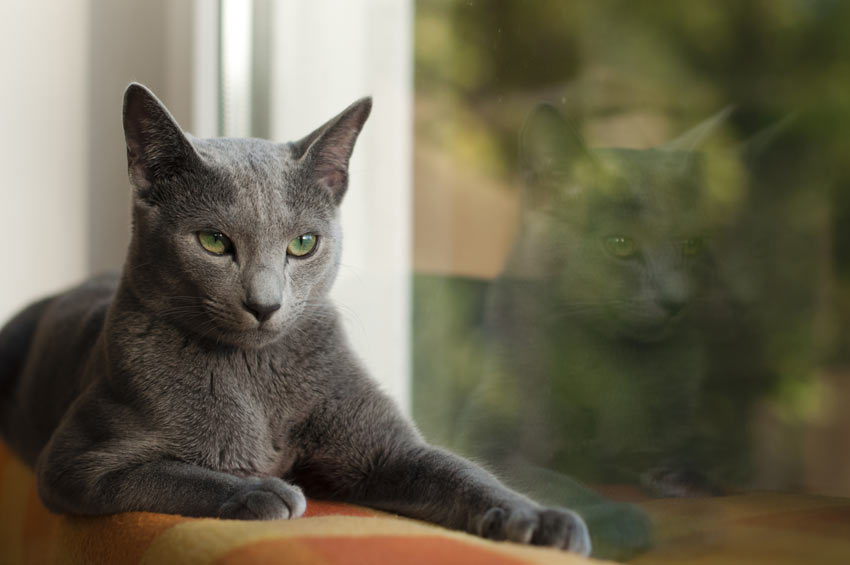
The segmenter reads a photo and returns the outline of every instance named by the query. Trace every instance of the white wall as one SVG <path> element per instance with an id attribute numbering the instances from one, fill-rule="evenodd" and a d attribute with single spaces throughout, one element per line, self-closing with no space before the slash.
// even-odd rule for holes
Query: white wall
<path id="1" fill-rule="evenodd" d="M 88 242 L 90 271 L 94 273 L 121 269 L 129 240 L 130 218 L 130 191 L 126 169 L 126 153 L 121 116 L 123 92 L 129 82 L 136 81 L 146 84 L 163 100 L 183 127 L 190 128 L 192 115 L 191 98 L 191 3 L 186 1 L 172 2 L 165 0 L 89 0 L 89 74 L 87 78 L 89 109 L 88 146 L 89 204 Z"/>
<path id="2" fill-rule="evenodd" d="M 192 3 L 161 0 L 71 0 L 35 2 L 3 0 L 0 4 L 0 119 L 3 135 L 0 139 L 0 223 L 4 252 L 0 268 L 0 324 L 32 299 L 68 287 L 97 272 L 121 269 L 129 236 L 129 193 L 121 119 L 122 93 L 129 82 L 135 80 L 146 83 L 163 97 L 178 120 L 190 128 L 192 115 Z"/>
<path id="3" fill-rule="evenodd" d="M 0 1 L 0 132 L 0 240 L 3 252 L 0 261 L 0 324 L 31 299 L 60 289 L 84 276 L 88 269 L 87 228 L 88 223 L 87 172 L 88 149 L 85 142 L 88 123 L 88 2 L 83 0 L 48 3 Z"/>

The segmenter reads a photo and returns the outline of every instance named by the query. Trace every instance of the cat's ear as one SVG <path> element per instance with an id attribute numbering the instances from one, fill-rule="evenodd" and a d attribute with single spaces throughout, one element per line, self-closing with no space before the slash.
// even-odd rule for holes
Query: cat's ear
<path id="1" fill-rule="evenodd" d="M 372 102 L 371 97 L 365 97 L 355 102 L 336 116 L 302 139 L 292 144 L 296 155 L 309 172 L 312 182 L 322 185 L 329 190 L 338 204 L 344 195 L 348 184 L 348 164 L 357 138 L 371 112 Z"/>
<path id="2" fill-rule="evenodd" d="M 593 159 L 584 142 L 575 128 L 567 122 L 555 108 L 548 104 L 540 104 L 534 108 L 525 122 L 520 137 L 520 162 L 527 193 L 527 206 L 535 206 L 548 200 L 551 196 L 551 192 L 558 189 L 558 185 L 567 178 L 578 161 Z"/>
<path id="3" fill-rule="evenodd" d="M 149 89 L 139 83 L 131 83 L 124 93 L 123 122 L 127 151 L 129 178 L 141 198 L 147 199 L 156 183 L 197 165 L 200 159 L 190 142 L 170 113 Z"/>
<path id="4" fill-rule="evenodd" d="M 791 114 L 781 119 L 769 126 L 761 130 L 736 148 L 738 159 L 752 172 L 762 172 L 765 166 L 776 165 L 777 162 L 790 162 L 790 157 L 799 151 L 793 148 L 789 151 L 788 146 L 789 131 L 799 122 L 796 114 Z"/>
<path id="5" fill-rule="evenodd" d="M 658 149 L 688 152 L 695 152 L 702 148 L 705 144 L 720 127 L 726 123 L 729 117 L 734 112 L 734 106 L 729 106 L 725 107 L 710 117 L 673 140 L 669 141 Z"/>

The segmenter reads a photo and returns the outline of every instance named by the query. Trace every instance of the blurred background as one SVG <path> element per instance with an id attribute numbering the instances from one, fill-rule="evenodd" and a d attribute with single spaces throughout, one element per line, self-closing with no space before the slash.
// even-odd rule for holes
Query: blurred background
<path id="1" fill-rule="evenodd" d="M 282 140 L 299 138 L 362 95 L 374 95 L 375 109 L 353 156 L 351 185 L 343 209 L 346 256 L 335 294 L 355 347 L 381 384 L 412 415 L 427 438 L 487 462 L 511 481 L 567 505 L 574 479 L 610 494 L 612 483 L 647 487 L 637 463 L 655 455 L 656 444 L 638 438 L 603 461 L 593 448 L 611 419 L 606 390 L 631 391 L 646 371 L 656 373 L 652 391 L 634 392 L 627 400 L 629 414 L 606 432 L 622 438 L 651 415 L 657 436 L 690 429 L 690 446 L 659 455 L 658 464 L 687 462 L 702 471 L 690 486 L 729 493 L 761 489 L 850 497 L 850 314 L 850 38 L 850 3 L 837 0 L 588 1 L 452 0 L 244 0 L 74 0 L 42 3 L 0 2 L 0 69 L 3 73 L 0 220 L 8 242 L 0 276 L 0 321 L 30 300 L 105 270 L 120 269 L 129 235 L 129 198 L 120 110 L 127 82 L 140 81 L 155 91 L 185 129 L 199 136 L 254 136 Z M 699 236 L 700 289 L 679 333 L 648 345 L 584 333 L 581 324 L 551 325 L 538 311 L 577 312 L 576 304 L 550 298 L 547 291 L 573 275 L 600 276 L 600 257 L 570 263 L 568 275 L 537 272 L 542 260 L 515 261 L 530 238 L 529 172 L 521 159 L 520 139 L 529 116 L 542 102 L 551 106 L 591 152 L 603 148 L 628 148 L 653 173 L 652 149 L 713 123 L 704 141 L 687 149 L 706 155 L 706 168 L 692 180 L 702 188 L 698 206 L 668 208 L 660 222 L 696 214 L 707 227 Z M 540 249 L 565 249 L 592 239 L 555 210 L 545 220 L 557 228 Z M 602 286 L 622 283 L 628 268 L 610 259 Z M 594 354 L 609 361 L 586 371 L 577 360 Z M 618 316 L 616 300 L 588 317 Z M 511 291 L 540 299 L 515 311 L 516 298 Z M 633 371 L 619 362 L 632 353 L 642 359 Z M 521 340 L 536 335 L 543 354 Z M 586 440 L 586 451 L 570 450 L 577 437 Z M 511 286 L 517 275 L 532 286 Z"/>

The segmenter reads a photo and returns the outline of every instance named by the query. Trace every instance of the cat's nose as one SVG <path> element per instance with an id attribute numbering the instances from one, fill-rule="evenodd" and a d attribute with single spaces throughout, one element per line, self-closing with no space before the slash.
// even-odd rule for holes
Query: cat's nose
<path id="1" fill-rule="evenodd" d="M 281 303 L 270 303 L 266 304 L 255 302 L 245 302 L 244 305 L 245 309 L 255 317 L 260 323 L 267 321 L 275 312 L 281 308 Z"/>
<path id="2" fill-rule="evenodd" d="M 261 323 L 270 319 L 276 311 L 281 308 L 282 296 L 281 276 L 276 270 L 262 265 L 257 266 L 247 265 L 245 271 L 245 292 L 243 303 L 245 310 L 250 313 Z"/>

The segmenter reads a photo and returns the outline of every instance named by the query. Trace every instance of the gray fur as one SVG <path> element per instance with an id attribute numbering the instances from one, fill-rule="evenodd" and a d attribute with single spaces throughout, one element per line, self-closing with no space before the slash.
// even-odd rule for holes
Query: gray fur
<path id="1" fill-rule="evenodd" d="M 184 135 L 160 102 L 145 87 L 132 83 L 125 93 L 124 117 L 130 179 L 134 187 L 133 236 L 121 278 L 100 278 L 30 306 L 0 332 L 0 402 L 3 438 L 36 471 L 40 496 L 51 511 L 85 515 L 148 511 L 242 519 L 294 518 L 304 513 L 306 496 L 363 504 L 489 537 L 590 552 L 590 542 L 584 522 L 573 511 L 544 508 L 501 485 L 494 477 L 466 460 L 427 444 L 365 372 L 349 348 L 327 294 L 339 267 L 341 237 L 337 206 L 347 189 L 348 159 L 372 105 L 369 99 L 360 100 L 298 143 L 279 144 L 253 139 L 195 139 Z M 234 255 L 215 256 L 202 249 L 195 234 L 204 228 L 222 231 L 234 242 Z M 320 235 L 315 252 L 303 259 L 286 255 L 288 241 L 307 232 Z M 262 323 L 250 309 L 255 304 L 281 305 Z"/>

